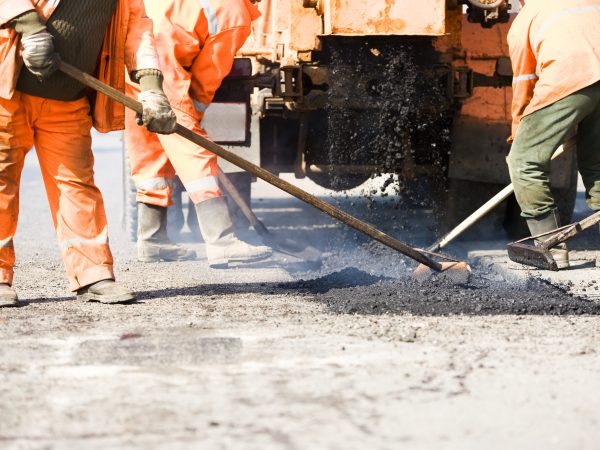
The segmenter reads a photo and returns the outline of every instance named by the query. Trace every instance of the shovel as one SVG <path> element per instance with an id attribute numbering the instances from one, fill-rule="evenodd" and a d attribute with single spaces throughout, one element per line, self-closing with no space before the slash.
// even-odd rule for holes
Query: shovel
<path id="1" fill-rule="evenodd" d="M 321 256 L 321 252 L 317 249 L 309 245 L 303 246 L 291 239 L 273 234 L 254 213 L 233 183 L 229 179 L 225 173 L 219 168 L 218 171 L 218 177 L 219 181 L 226 192 L 233 200 L 240 209 L 246 218 L 263 240 L 265 244 L 279 252 L 302 260 L 309 263 L 319 263 Z"/>
<path id="2" fill-rule="evenodd" d="M 434 260 L 423 252 L 389 236 L 381 231 L 322 200 L 283 180 L 267 171 L 253 164 L 241 157 L 227 150 L 208 139 L 178 124 L 175 133 L 192 142 L 212 152 L 216 155 L 282 190 L 322 211 L 332 217 L 361 232 L 373 239 L 417 261 L 438 273 L 443 270 L 442 264 Z M 86 86 L 98 91 L 138 113 L 142 112 L 143 108 L 141 103 L 67 63 L 61 62 L 59 66 L 59 70 Z"/>
<path id="3" fill-rule="evenodd" d="M 550 251 L 555 246 L 566 241 L 597 224 L 600 223 L 600 211 L 599 211 L 580 221 L 543 234 L 526 238 L 512 243 L 508 245 L 508 255 L 511 260 L 518 263 L 538 268 L 543 270 L 558 271 L 558 266 Z M 552 235 L 550 238 L 536 244 L 533 240 Z"/>
<path id="4" fill-rule="evenodd" d="M 512 182 L 499 192 L 449 232 L 426 249 L 421 251 L 427 254 L 444 257 L 436 253 L 443 249 L 489 213 L 515 192 Z M 424 278 L 430 273 L 425 266 L 419 264 L 413 276 L 416 278 Z M 471 269 L 465 263 L 461 263 L 448 257 L 444 258 L 456 264 L 455 268 L 467 271 Z M 564 153 L 564 147 L 560 146 L 555 152 L 551 159 L 554 160 Z"/>
<path id="5" fill-rule="evenodd" d="M 426 249 L 430 252 L 437 252 L 447 246 L 499 205 L 511 195 L 514 193 L 514 187 L 512 183 L 503 189 L 453 229 Z M 564 153 L 564 146 L 560 146 L 555 152 L 550 160 L 554 160 Z"/>

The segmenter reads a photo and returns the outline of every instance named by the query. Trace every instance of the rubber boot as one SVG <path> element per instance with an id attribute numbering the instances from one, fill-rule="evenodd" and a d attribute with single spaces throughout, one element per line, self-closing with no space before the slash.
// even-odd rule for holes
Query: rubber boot
<path id="1" fill-rule="evenodd" d="M 272 254 L 272 250 L 265 246 L 254 246 L 239 240 L 234 233 L 234 226 L 229 211 L 226 197 L 217 197 L 199 203 L 195 205 L 200 227 L 206 246 L 206 250 L 209 266 L 215 268 L 226 268 L 230 262 L 250 262 L 264 259 Z"/>
<path id="2" fill-rule="evenodd" d="M 138 239 L 137 244 L 138 256 L 138 260 L 142 262 L 175 261 L 182 261 L 195 259 L 196 255 L 194 251 L 182 247 L 169 240 L 167 233 L 167 220 L 168 212 L 167 208 L 157 206 L 143 203 L 138 203 Z"/>
<path id="3" fill-rule="evenodd" d="M 0 307 L 15 307 L 19 306 L 19 301 L 17 295 L 15 291 L 9 284 L 5 283 L 0 283 Z"/>
<path id="4" fill-rule="evenodd" d="M 77 290 L 77 300 L 84 301 L 94 301 L 106 304 L 111 304 L 131 302 L 136 300 L 136 296 L 134 292 L 123 286 L 111 279 L 106 280 L 102 280 L 90 285 Z"/>
<path id="5" fill-rule="evenodd" d="M 527 224 L 532 236 L 536 236 L 542 234 L 552 231 L 560 227 L 560 220 L 558 210 L 554 209 L 545 215 L 531 219 L 527 219 Z M 568 250 L 566 243 L 561 243 L 549 250 L 557 264 L 559 270 L 567 269 L 570 267 Z M 553 234 L 550 234 L 539 239 L 536 239 L 536 243 L 539 243 L 550 238 Z"/>

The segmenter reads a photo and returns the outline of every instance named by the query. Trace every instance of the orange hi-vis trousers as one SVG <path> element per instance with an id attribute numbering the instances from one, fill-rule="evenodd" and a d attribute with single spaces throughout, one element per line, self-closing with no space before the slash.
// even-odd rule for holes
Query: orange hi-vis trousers
<path id="1" fill-rule="evenodd" d="M 51 211 L 71 288 L 75 290 L 105 279 L 114 279 L 112 256 L 108 245 L 107 224 L 102 196 L 94 182 L 94 160 L 91 148 L 91 120 L 89 104 L 87 98 L 69 102 L 49 100 L 16 92 L 11 100 L 0 99 L 0 282 L 12 284 L 15 258 L 13 239 L 16 230 L 19 211 L 19 185 L 25 157 L 30 148 L 35 145 Z"/>
<path id="2" fill-rule="evenodd" d="M 171 203 L 172 180 L 176 173 L 182 181 L 191 200 L 195 204 L 223 195 L 219 187 L 217 177 L 218 172 L 217 157 L 209 151 L 175 134 L 167 135 L 153 134 L 135 123 L 135 112 L 128 110 L 126 114 L 126 128 L 125 139 L 131 167 L 131 174 L 137 190 L 137 201 L 143 203 L 167 208 Z M 201 115 L 194 117 L 174 108 L 180 124 L 206 137 L 205 131 L 200 126 Z M 127 86 L 129 93 L 135 95 L 130 86 Z"/>

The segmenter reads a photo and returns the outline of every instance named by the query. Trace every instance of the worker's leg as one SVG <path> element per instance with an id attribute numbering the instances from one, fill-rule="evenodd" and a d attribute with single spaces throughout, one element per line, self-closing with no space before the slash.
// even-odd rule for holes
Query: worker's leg
<path id="1" fill-rule="evenodd" d="M 114 279 L 112 255 L 109 248 L 107 224 L 102 196 L 94 181 L 94 160 L 91 148 L 91 120 L 87 98 L 71 102 L 63 102 L 39 99 L 42 104 L 36 123 L 35 143 L 53 219 L 71 287 L 74 291 L 102 280 Z"/>
<path id="2" fill-rule="evenodd" d="M 234 228 L 227 204 L 227 200 L 223 195 L 218 184 L 218 172 L 217 157 L 207 150 L 177 135 L 158 135 L 159 139 L 177 174 L 180 178 L 196 208 L 201 232 L 206 243 L 207 255 L 211 266 L 226 266 L 229 261 L 251 261 L 269 256 L 272 252 L 268 247 L 260 246 L 253 246 L 238 240 L 234 233 Z M 176 110 L 180 124 L 199 134 L 205 135 L 204 131 L 200 126 L 198 118 L 189 115 Z"/>
<path id="3" fill-rule="evenodd" d="M 29 104 L 21 98 L 21 94 L 16 92 L 11 100 L 0 99 L 0 285 L 12 285 L 13 279 L 13 269 L 15 258 L 13 240 L 16 230 L 19 211 L 19 187 L 21 174 L 26 154 L 33 144 L 33 128 L 31 122 L 31 109 Z M 17 304 L 16 294 L 8 286 L 4 286 L 0 295 L 0 306 L 12 306 Z"/>
<path id="4" fill-rule="evenodd" d="M 524 117 L 518 130 L 517 135 L 507 159 L 516 197 L 522 211 L 522 216 L 526 218 L 529 229 L 533 236 L 550 232 L 561 225 L 553 197 L 550 190 L 550 163 L 552 154 L 563 143 L 570 132 L 595 110 L 600 94 L 597 84 L 577 92 L 549 106 Z M 550 250 L 560 270 L 569 267 L 568 249 L 566 244 L 561 244 Z"/>
<path id="5" fill-rule="evenodd" d="M 583 120 L 579 125 L 577 139 L 578 167 L 582 177 L 586 190 L 586 200 L 591 209 L 596 210 L 600 210 L 600 94 L 599 92 L 597 105 L 594 111 Z M 597 90 L 600 91 L 600 86 Z"/>
<path id="6" fill-rule="evenodd" d="M 516 198 L 521 208 L 523 218 L 536 218 L 547 214 L 556 208 L 554 200 L 550 190 L 550 163 L 552 154 L 560 146 L 571 131 L 596 109 L 599 86 L 594 85 L 575 93 L 549 106 L 524 117 L 520 125 L 514 142 L 507 160 L 512 181 L 514 185 Z"/>
<path id="7" fill-rule="evenodd" d="M 171 182 L 176 174 L 156 134 L 150 132 L 142 126 L 137 125 L 134 111 L 126 110 L 126 124 L 125 141 L 131 168 L 131 175 L 137 188 L 137 201 L 148 204 L 166 208 L 171 204 Z"/>
<path id="8" fill-rule="evenodd" d="M 600 100 L 597 106 L 593 113 L 584 119 L 579 126 L 577 147 L 579 172 L 581 173 L 586 191 L 586 199 L 588 204 L 591 209 L 596 211 L 600 210 Z M 596 266 L 600 268 L 600 256 L 596 257 Z"/>
<path id="9" fill-rule="evenodd" d="M 178 261 L 194 259 L 196 255 L 194 251 L 180 246 L 170 241 L 167 231 L 168 207 L 171 203 L 172 185 L 175 176 L 175 172 L 156 135 L 136 124 L 134 111 L 126 111 L 126 144 L 131 167 L 131 174 L 137 188 L 138 216 L 137 244 L 138 260 L 143 262 L 170 261 Z"/>

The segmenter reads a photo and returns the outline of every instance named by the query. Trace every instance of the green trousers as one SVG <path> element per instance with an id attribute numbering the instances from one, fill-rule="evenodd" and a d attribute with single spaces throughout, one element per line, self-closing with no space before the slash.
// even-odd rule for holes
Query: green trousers
<path id="1" fill-rule="evenodd" d="M 533 218 L 541 216 L 556 208 L 555 202 L 550 190 L 550 163 L 553 153 L 561 145 L 572 130 L 577 126 L 577 151 L 578 167 L 584 182 L 588 205 L 594 210 L 600 210 L 600 81 L 572 94 L 544 108 L 524 117 L 520 124 L 507 161 L 516 196 L 524 218 Z"/>

